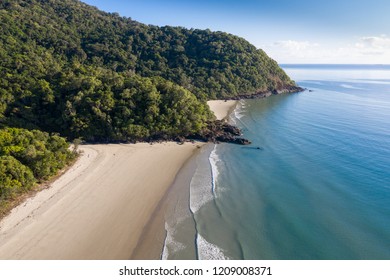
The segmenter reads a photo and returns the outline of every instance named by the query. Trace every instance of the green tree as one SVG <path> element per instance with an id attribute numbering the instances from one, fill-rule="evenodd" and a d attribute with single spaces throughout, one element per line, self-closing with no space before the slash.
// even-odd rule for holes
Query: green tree
<path id="1" fill-rule="evenodd" d="M 32 172 L 29 168 L 22 164 L 12 156 L 0 156 L 0 199 L 6 199 L 12 197 L 17 194 L 30 189 L 35 183 L 35 179 Z"/>

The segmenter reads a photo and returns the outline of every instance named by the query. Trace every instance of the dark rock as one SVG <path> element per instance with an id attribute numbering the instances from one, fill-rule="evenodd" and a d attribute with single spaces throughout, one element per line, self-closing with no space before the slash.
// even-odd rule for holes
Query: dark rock
<path id="1" fill-rule="evenodd" d="M 233 143 L 243 145 L 249 145 L 252 143 L 248 140 L 243 138 L 236 138 L 231 142 Z"/>
<path id="2" fill-rule="evenodd" d="M 185 139 L 187 138 L 179 136 L 177 137 L 173 140 L 179 143 L 183 143 L 187 140 Z"/>
<path id="3" fill-rule="evenodd" d="M 192 135 L 191 138 L 208 142 L 212 142 L 216 143 L 223 142 L 239 144 L 244 145 L 250 144 L 250 140 L 236 137 L 242 134 L 239 128 L 222 121 L 217 120 L 209 123 L 207 127 L 200 133 L 196 135 Z"/>
<path id="4" fill-rule="evenodd" d="M 226 98 L 226 100 L 233 100 L 248 99 L 265 98 L 271 96 L 272 94 L 277 95 L 277 94 L 292 93 L 302 92 L 306 89 L 296 86 L 288 86 L 284 88 L 279 88 L 271 90 L 261 91 L 243 94 L 234 97 Z"/>

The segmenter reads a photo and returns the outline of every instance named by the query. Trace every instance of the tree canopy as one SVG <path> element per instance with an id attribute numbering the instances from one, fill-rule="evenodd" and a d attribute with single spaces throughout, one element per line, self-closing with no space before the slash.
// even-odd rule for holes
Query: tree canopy
<path id="1" fill-rule="evenodd" d="M 16 194 L 23 192 L 32 188 L 35 183 L 48 178 L 56 174 L 56 172 L 66 166 L 69 162 L 75 158 L 76 154 L 69 150 L 69 146 L 65 139 L 56 135 L 50 135 L 44 132 L 36 130 L 30 130 L 14 128 L 8 128 L 4 129 L 0 129 L 0 200 L 12 197 Z"/>

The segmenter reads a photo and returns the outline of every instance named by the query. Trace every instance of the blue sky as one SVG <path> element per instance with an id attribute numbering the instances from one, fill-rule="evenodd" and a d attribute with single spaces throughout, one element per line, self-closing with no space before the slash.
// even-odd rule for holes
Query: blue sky
<path id="1" fill-rule="evenodd" d="M 256 46 L 265 50 L 269 55 L 280 63 L 357 63 L 390 64 L 390 0 L 357 0 L 353 1 L 333 0 L 240 0 L 236 1 L 230 0 L 164 0 L 82 0 L 84 2 L 109 12 L 117 12 L 122 15 L 144 23 L 162 26 L 168 25 L 224 31 L 243 37 Z"/>

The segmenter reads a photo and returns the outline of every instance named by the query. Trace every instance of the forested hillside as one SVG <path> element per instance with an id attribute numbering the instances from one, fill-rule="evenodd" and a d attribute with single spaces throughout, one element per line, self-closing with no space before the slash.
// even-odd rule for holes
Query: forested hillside
<path id="1" fill-rule="evenodd" d="M 208 99 L 225 98 L 287 88 L 295 85 L 277 64 L 262 51 L 257 49 L 242 38 L 221 32 L 213 32 L 206 30 L 189 30 L 185 28 L 148 26 L 118 15 L 106 13 L 75 0 L 2 0 L 0 4 L 0 113 L 3 125 L 42 129 L 73 138 L 80 137 L 91 141 L 130 140 L 142 138 L 179 135 L 184 136 L 199 132 L 212 117 L 204 101 Z"/>

